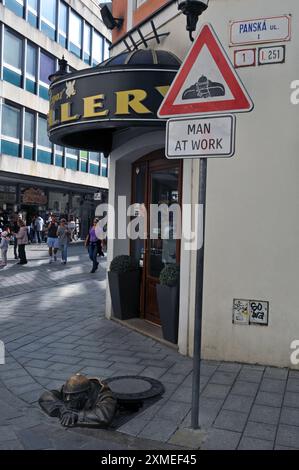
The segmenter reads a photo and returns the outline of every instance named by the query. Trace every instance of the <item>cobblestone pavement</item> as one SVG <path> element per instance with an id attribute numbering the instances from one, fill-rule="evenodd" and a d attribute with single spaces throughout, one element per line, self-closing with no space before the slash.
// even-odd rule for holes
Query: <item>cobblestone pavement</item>
<path id="1" fill-rule="evenodd" d="M 192 361 L 165 345 L 144 336 L 104 317 L 106 281 L 105 261 L 101 261 L 101 266 L 96 274 L 90 274 L 91 265 L 83 247 L 78 244 L 70 247 L 69 263 L 65 266 L 58 263 L 48 265 L 46 246 L 34 245 L 27 248 L 29 263 L 25 266 L 15 265 L 15 261 L 0 271 L 0 338 L 6 345 L 6 364 L 0 366 L 0 449 L 175 449 L 179 448 L 226 449 L 299 449 L 299 371 L 251 365 L 210 361 L 202 361 L 200 414 L 202 433 L 189 433 L 192 381 Z M 140 375 L 158 378 L 167 389 L 161 400 L 141 411 L 116 430 L 103 430 L 63 429 L 57 420 L 46 417 L 37 406 L 37 399 L 45 389 L 59 388 L 68 376 L 77 372 L 106 378 L 118 375 Z"/>

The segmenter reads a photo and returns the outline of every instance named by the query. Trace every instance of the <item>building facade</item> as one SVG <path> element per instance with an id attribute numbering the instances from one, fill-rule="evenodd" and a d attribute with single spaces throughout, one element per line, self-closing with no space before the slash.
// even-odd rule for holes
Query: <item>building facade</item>
<path id="1" fill-rule="evenodd" d="M 197 32 L 202 22 L 212 24 L 231 62 L 236 65 L 249 65 L 236 69 L 254 103 L 253 112 L 237 114 L 236 141 L 236 153 L 231 159 L 209 159 L 207 177 L 204 279 L 203 286 L 203 356 L 207 359 L 238 361 L 297 367 L 296 361 L 290 361 L 299 333 L 299 307 L 297 288 L 299 273 L 298 224 L 298 125 L 299 121 L 298 108 L 291 101 L 291 83 L 299 78 L 299 67 L 296 59 L 299 41 L 297 23 L 299 8 L 297 0 L 287 0 L 283 3 L 276 0 L 210 0 L 208 8 L 199 19 Z M 176 194 L 179 188 L 181 204 L 197 203 L 199 180 L 199 160 L 166 161 L 164 157 L 165 131 L 140 129 L 124 144 L 122 136 L 115 138 L 110 167 L 110 201 L 114 204 L 119 194 L 126 194 L 130 202 L 152 201 L 163 198 L 152 191 L 163 192 L 163 171 L 165 188 L 171 176 L 170 194 Z M 113 0 L 113 17 L 124 17 L 123 29 L 113 31 L 112 56 L 137 46 L 145 50 L 141 35 L 146 39 L 153 36 L 152 21 L 158 33 L 170 33 L 158 42 L 154 39 L 148 44 L 156 51 L 167 50 L 183 61 L 191 45 L 186 27 L 186 17 L 179 12 L 176 1 L 158 0 L 145 1 L 125 0 Z M 193 252 L 184 250 L 183 243 L 177 243 L 174 259 L 180 263 L 180 302 L 178 348 L 182 354 L 193 355 L 196 274 L 196 257 Z M 158 323 L 154 285 L 163 264 L 162 254 L 152 242 L 147 240 L 145 268 L 147 272 L 143 295 L 149 300 L 141 313 L 141 318 Z M 259 48 L 279 45 L 285 52 L 285 59 L 263 62 L 260 56 L 246 62 L 250 54 L 261 54 Z M 114 240 L 109 247 L 110 260 L 116 255 L 132 252 L 132 244 L 127 240 Z M 255 27 L 267 28 L 270 18 L 278 23 L 270 29 L 279 33 L 273 36 L 252 34 Z M 136 179 L 147 181 L 146 194 L 136 199 Z M 245 53 L 245 63 L 237 63 L 235 57 Z M 260 322 L 255 322 L 257 308 L 261 308 Z M 108 296 L 107 316 L 111 315 L 111 304 Z M 182 219 L 192 217 L 183 210 Z M 242 23 L 243 29 L 235 29 Z M 125 173 L 127 184 L 122 177 Z"/>
<path id="2" fill-rule="evenodd" d="M 0 215 L 6 223 L 13 213 L 18 212 L 30 223 L 31 217 L 38 213 L 45 217 L 51 212 L 59 216 L 73 216 L 81 220 L 81 237 L 85 234 L 100 199 L 108 198 L 108 161 L 101 152 L 91 152 L 55 145 L 50 142 L 47 133 L 47 116 L 49 108 L 49 76 L 58 69 L 58 60 L 64 56 L 68 63 L 69 70 L 73 71 L 96 65 L 109 57 L 111 34 L 101 21 L 99 3 L 92 0 L 1 0 L 0 5 L 1 48 L 0 69 L 1 144 L 0 163 Z"/>

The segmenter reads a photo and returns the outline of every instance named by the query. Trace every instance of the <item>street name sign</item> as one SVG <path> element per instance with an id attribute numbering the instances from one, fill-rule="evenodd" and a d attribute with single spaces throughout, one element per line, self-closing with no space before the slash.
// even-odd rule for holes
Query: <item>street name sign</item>
<path id="1" fill-rule="evenodd" d="M 232 112 L 247 112 L 252 110 L 253 104 L 238 75 L 219 40 L 215 32 L 210 24 L 204 24 L 173 81 L 158 111 L 159 118 L 167 118 L 190 115 L 229 113 Z"/>
<path id="2" fill-rule="evenodd" d="M 166 147 L 165 154 L 168 159 L 183 158 L 198 158 L 221 157 L 231 157 L 235 152 L 235 131 L 236 119 L 234 115 L 219 115 L 215 116 L 209 116 L 194 118 L 183 118 L 169 119 L 167 123 L 166 136 Z"/>
<path id="3" fill-rule="evenodd" d="M 281 15 L 283 16 L 261 18 L 244 20 L 232 21 L 230 23 L 230 46 L 275 42 L 289 41 L 291 37 L 291 15 Z"/>

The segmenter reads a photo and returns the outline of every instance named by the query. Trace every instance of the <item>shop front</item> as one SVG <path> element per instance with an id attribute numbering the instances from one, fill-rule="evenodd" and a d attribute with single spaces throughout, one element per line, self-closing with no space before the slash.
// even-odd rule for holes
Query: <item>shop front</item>
<path id="1" fill-rule="evenodd" d="M 14 214 L 18 213 L 29 226 L 34 217 L 39 214 L 46 222 L 51 214 L 55 215 L 58 220 L 63 217 L 69 220 L 70 216 L 77 220 L 79 227 L 79 237 L 84 238 L 92 221 L 98 203 L 93 196 L 98 193 L 98 188 L 86 192 L 86 188 L 78 188 L 78 185 L 72 187 L 72 185 L 63 185 L 63 190 L 57 182 L 52 184 L 45 180 L 36 181 L 35 177 L 33 182 L 24 176 L 18 177 L 18 181 L 12 176 L 0 178 L 0 217 L 4 226 L 8 226 Z M 103 198 L 108 197 L 103 194 Z"/>

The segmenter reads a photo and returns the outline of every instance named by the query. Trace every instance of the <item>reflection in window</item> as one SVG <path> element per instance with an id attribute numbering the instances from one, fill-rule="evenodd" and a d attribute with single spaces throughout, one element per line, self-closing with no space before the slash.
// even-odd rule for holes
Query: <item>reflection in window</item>
<path id="1" fill-rule="evenodd" d="M 35 125 L 35 117 L 33 113 L 25 111 L 24 136 L 24 158 L 26 159 L 33 160 L 34 158 L 34 151 L 33 147 L 34 143 Z"/>
<path id="2" fill-rule="evenodd" d="M 65 3 L 61 1 L 60 0 L 59 7 L 59 38 L 58 40 L 60 44 L 64 47 L 68 46 L 67 45 L 67 27 L 68 13 L 68 9 Z"/>
<path id="3" fill-rule="evenodd" d="M 93 34 L 93 41 L 92 45 L 93 57 L 93 66 L 94 66 L 102 62 L 103 60 L 103 38 L 101 35 L 94 31 Z"/>
<path id="4" fill-rule="evenodd" d="M 87 24 L 85 22 L 84 29 L 84 58 L 83 56 L 84 61 L 88 64 L 90 64 L 91 56 L 91 27 Z"/>
<path id="5" fill-rule="evenodd" d="M 20 87 L 22 83 L 22 73 L 23 43 L 22 39 L 18 36 L 9 31 L 10 30 L 5 29 L 4 38 L 4 48 L 3 55 L 4 65 L 3 76 L 5 80 L 15 85 Z"/>
<path id="6" fill-rule="evenodd" d="M 45 99 L 48 99 L 48 94 L 49 82 L 50 84 L 48 77 L 55 72 L 55 62 L 54 58 L 51 57 L 43 52 L 41 52 L 40 55 L 40 72 L 39 76 L 40 82 L 42 82 L 39 87 L 39 96 L 40 96 Z"/>
<path id="7" fill-rule="evenodd" d="M 51 143 L 49 140 L 47 132 L 47 120 L 44 118 L 40 116 L 39 115 L 38 122 L 38 145 L 47 148 L 51 148 Z"/>
<path id="8" fill-rule="evenodd" d="M 82 42 L 82 21 L 80 17 L 71 10 L 70 13 L 69 27 L 69 31 L 70 51 L 72 52 L 79 57 L 81 56 Z"/>
<path id="9" fill-rule="evenodd" d="M 9 155 L 19 157 L 20 149 L 20 109 L 7 104 L 2 104 L 2 132 L 1 153 Z"/>
<path id="10" fill-rule="evenodd" d="M 41 14 L 41 31 L 43 31 L 50 39 L 55 40 L 55 34 L 56 12 L 56 0 L 40 0 L 41 4 L 40 8 Z"/>
<path id="11" fill-rule="evenodd" d="M 12 11 L 17 15 L 21 17 L 23 17 L 24 11 L 24 0 L 5 0 L 5 6 Z"/>
<path id="12" fill-rule="evenodd" d="M 27 45 L 26 64 L 26 90 L 32 92 L 30 93 L 35 93 L 36 91 L 36 78 L 35 78 L 37 66 L 37 51 L 36 47 L 28 43 Z"/>
<path id="13" fill-rule="evenodd" d="M 27 0 L 27 17 L 28 21 L 32 26 L 37 27 L 38 25 L 38 14 L 37 10 L 38 10 L 37 0 Z"/>

